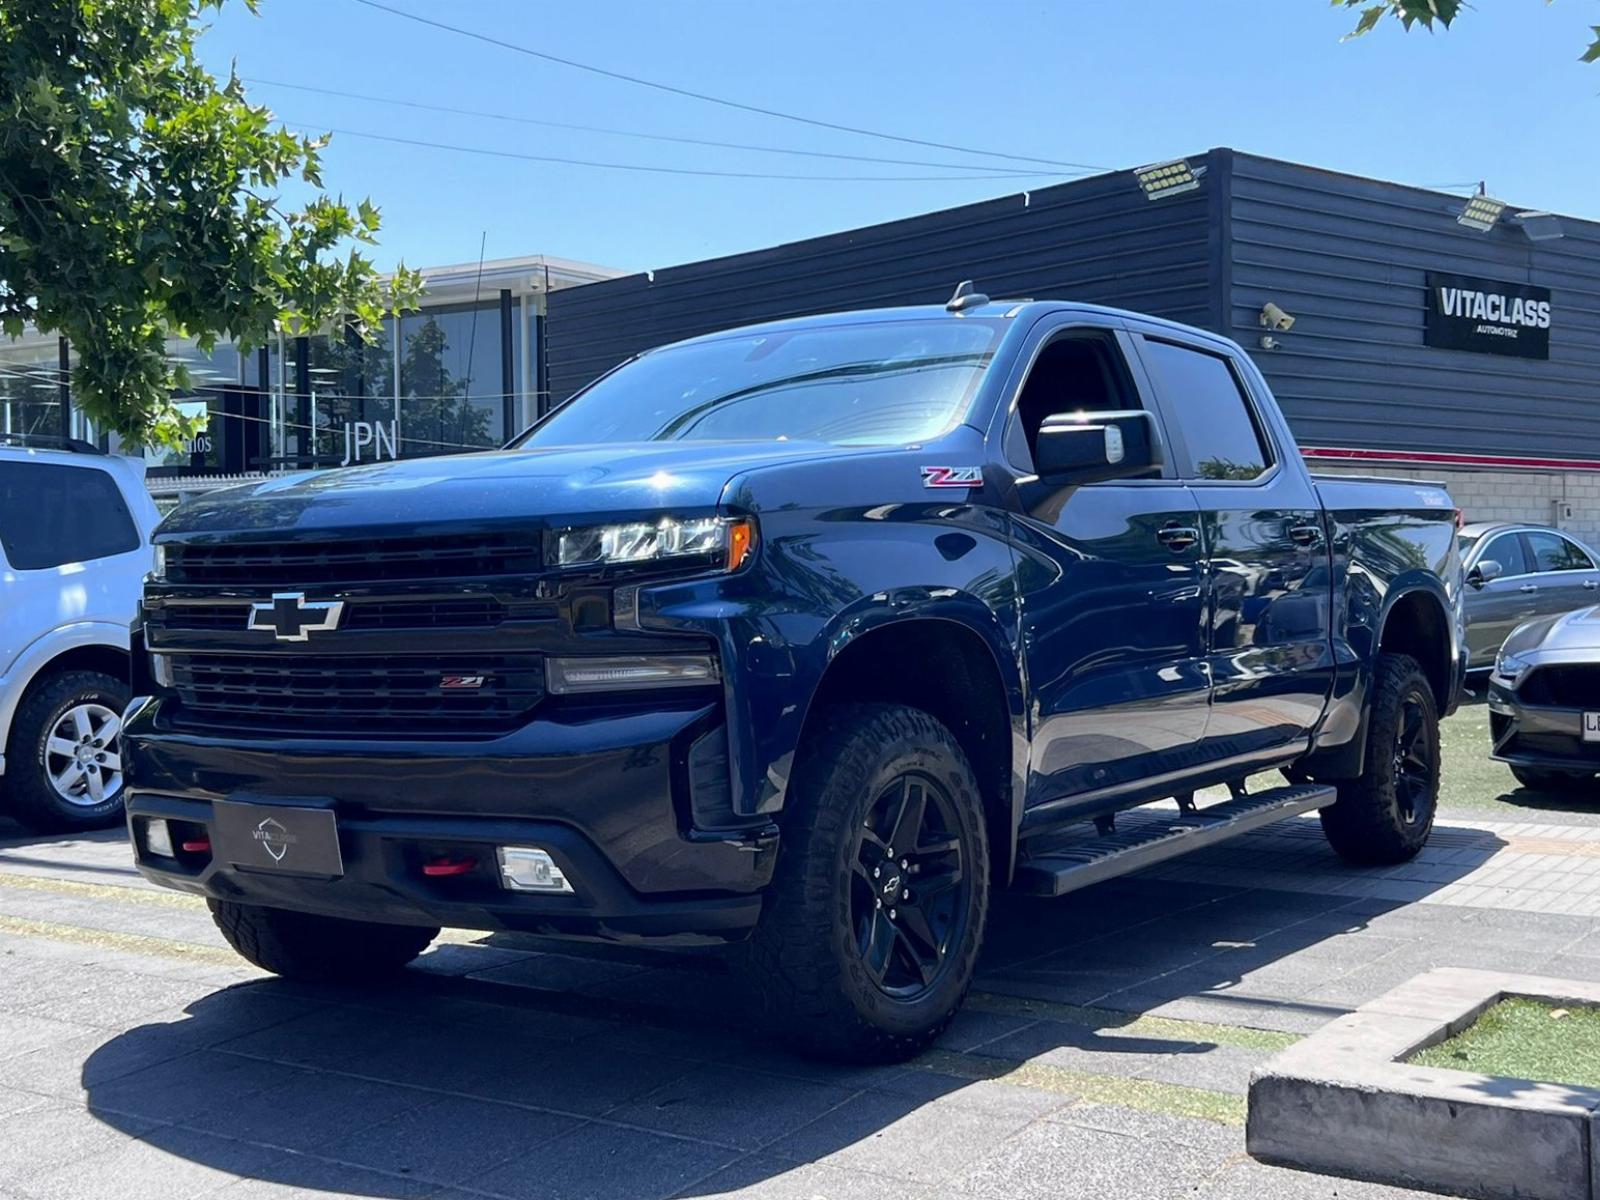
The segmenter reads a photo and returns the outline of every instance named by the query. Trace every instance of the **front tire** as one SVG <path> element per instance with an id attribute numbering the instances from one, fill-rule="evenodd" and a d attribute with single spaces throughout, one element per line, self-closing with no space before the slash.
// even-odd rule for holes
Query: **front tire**
<path id="1" fill-rule="evenodd" d="M 1511 772 L 1518 782 L 1524 787 L 1535 791 L 1570 794 L 1588 792 L 1594 789 L 1595 778 L 1593 773 L 1512 765 Z"/>
<path id="2" fill-rule="evenodd" d="M 792 784 L 774 878 L 762 921 L 744 949 L 744 966 L 771 1028 L 810 1055 L 850 1061 L 899 1061 L 920 1053 L 943 1031 L 964 999 L 974 973 L 988 913 L 989 850 L 981 795 L 972 768 L 950 732 L 932 716 L 914 708 L 882 704 L 848 704 L 827 708 L 801 750 Z"/>
<path id="3" fill-rule="evenodd" d="M 114 826 L 122 819 L 123 781 L 120 748 L 121 717 L 130 697 L 127 683 L 101 671 L 66 670 L 40 677 L 31 685 L 16 714 L 11 741 L 11 769 L 7 775 L 10 814 L 35 833 L 74 833 Z"/>
<path id="4" fill-rule="evenodd" d="M 1375 662 L 1364 769 L 1361 778 L 1338 783 L 1338 801 L 1320 812 L 1324 833 L 1336 852 L 1347 861 L 1359 865 L 1392 865 L 1412 859 L 1428 840 L 1437 808 L 1441 746 L 1436 704 L 1431 685 L 1416 660 L 1405 654 L 1380 654 Z"/>
<path id="5" fill-rule="evenodd" d="M 232 948 L 249 962 L 269 972 L 289 979 L 317 982 L 368 983 L 395 974 L 421 954 L 439 933 L 438 927 L 418 927 L 359 921 L 212 899 L 207 901 L 214 921 Z"/>

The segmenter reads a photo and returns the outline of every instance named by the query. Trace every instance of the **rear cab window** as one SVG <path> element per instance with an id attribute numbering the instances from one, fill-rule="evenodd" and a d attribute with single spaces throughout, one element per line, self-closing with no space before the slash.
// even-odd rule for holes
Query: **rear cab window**
<path id="1" fill-rule="evenodd" d="M 1175 421 L 1187 455 L 1182 472 L 1185 478 L 1209 481 L 1252 481 L 1267 473 L 1274 461 L 1267 436 L 1233 364 L 1225 356 L 1189 346 L 1145 336 L 1140 350 L 1164 403 L 1170 421 Z"/>
<path id="2" fill-rule="evenodd" d="M 13 570 L 38 570 L 100 559 L 137 550 L 142 545 L 139 531 L 117 483 L 108 472 L 95 467 L 0 459 L 0 547 Z"/>

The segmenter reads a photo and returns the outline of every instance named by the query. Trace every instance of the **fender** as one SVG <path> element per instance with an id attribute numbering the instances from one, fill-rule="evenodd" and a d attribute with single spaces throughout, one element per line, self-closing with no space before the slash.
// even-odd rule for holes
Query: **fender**
<path id="1" fill-rule="evenodd" d="M 28 644 L 15 659 L 5 675 L 0 677 L 0 776 L 5 772 L 5 751 L 15 714 L 25 692 L 40 672 L 65 653 L 87 647 L 97 647 L 129 653 L 131 645 L 131 627 L 111 622 L 85 621 L 56 627 Z"/>
<path id="2" fill-rule="evenodd" d="M 1452 696 L 1459 690 L 1458 624 L 1453 615 L 1455 607 L 1439 577 L 1416 568 L 1400 574 L 1379 597 L 1371 588 L 1351 589 L 1348 581 L 1343 585 L 1348 592 L 1344 636 L 1336 641 L 1335 650 L 1341 666 L 1327 713 L 1318 728 L 1313 751 L 1301 764 L 1311 776 L 1321 779 L 1345 779 L 1358 777 L 1364 769 L 1370 694 L 1374 662 L 1396 605 L 1411 595 L 1426 594 L 1437 606 L 1450 643 L 1444 648 L 1451 671 L 1447 685 Z"/>

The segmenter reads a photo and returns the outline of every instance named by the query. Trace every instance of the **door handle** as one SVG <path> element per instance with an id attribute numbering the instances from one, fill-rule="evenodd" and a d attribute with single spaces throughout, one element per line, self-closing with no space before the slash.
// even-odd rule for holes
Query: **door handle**
<path id="1" fill-rule="evenodd" d="M 1174 523 L 1161 527 L 1156 534 L 1156 539 L 1175 553 L 1181 553 L 1199 541 L 1199 529 Z"/>
<path id="2" fill-rule="evenodd" d="M 1585 580 L 1583 583 L 1583 587 L 1588 590 L 1594 590 L 1600 587 L 1600 581 L 1592 580 Z"/>
<path id="3" fill-rule="evenodd" d="M 1519 587 L 1519 591 L 1523 593 L 1535 593 L 1539 590 L 1537 584 L 1525 583 Z"/>
<path id="4" fill-rule="evenodd" d="M 1313 546 L 1321 540 L 1322 531 L 1320 526 L 1312 523 L 1290 524 L 1286 531 L 1290 540 L 1302 546 Z"/>

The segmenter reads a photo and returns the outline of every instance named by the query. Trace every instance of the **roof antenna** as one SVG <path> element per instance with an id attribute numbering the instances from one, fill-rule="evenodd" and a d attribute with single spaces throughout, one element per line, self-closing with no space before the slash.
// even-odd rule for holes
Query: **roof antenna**
<path id="1" fill-rule="evenodd" d="M 950 299 L 945 306 L 948 311 L 958 313 L 970 308 L 987 304 L 991 301 L 987 295 L 974 291 L 973 281 L 967 280 L 961 282 Z"/>

